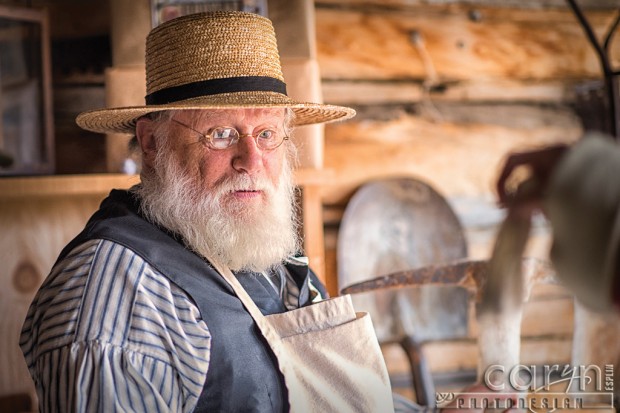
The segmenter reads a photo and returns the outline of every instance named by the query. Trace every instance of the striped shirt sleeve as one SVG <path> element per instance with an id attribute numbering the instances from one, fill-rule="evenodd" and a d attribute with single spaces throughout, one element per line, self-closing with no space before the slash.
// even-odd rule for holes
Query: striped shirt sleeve
<path id="1" fill-rule="evenodd" d="M 196 306 L 186 294 L 129 249 L 109 241 L 96 240 L 80 245 L 54 268 L 35 298 L 23 326 L 20 344 L 37 390 L 41 412 L 79 411 L 188 412 L 193 410 L 203 388 L 209 364 L 210 333 Z"/>

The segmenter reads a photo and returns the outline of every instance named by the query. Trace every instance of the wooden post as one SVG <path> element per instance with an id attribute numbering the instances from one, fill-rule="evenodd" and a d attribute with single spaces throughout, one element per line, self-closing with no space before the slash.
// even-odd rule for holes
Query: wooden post
<path id="1" fill-rule="evenodd" d="M 322 102 L 321 80 L 319 68 L 316 58 L 316 42 L 314 12 L 314 3 L 310 0 L 268 0 L 268 12 L 275 28 L 288 95 L 299 101 Z M 325 255 L 322 210 L 322 198 L 321 183 L 300 183 L 302 191 L 302 210 L 304 245 L 305 253 L 310 260 L 310 265 L 325 284 L 336 285 L 325 279 Z M 298 148 L 299 166 L 305 173 L 321 175 L 323 167 L 324 139 L 324 127 L 320 125 L 297 127 L 293 137 Z"/>
<path id="2" fill-rule="evenodd" d="M 324 234 L 322 214 L 321 189 L 320 185 L 314 184 L 307 184 L 302 186 L 302 209 L 304 246 L 305 254 L 308 258 L 312 269 L 327 286 L 327 281 L 325 278 L 325 267 Z M 335 293 L 330 291 L 330 295 Z"/>
<path id="3" fill-rule="evenodd" d="M 114 66 L 106 71 L 106 106 L 110 107 L 143 105 L 146 91 L 144 66 L 145 48 L 145 40 L 151 28 L 151 12 L 149 0 L 111 0 L 111 19 L 112 61 Z M 106 139 L 107 168 L 108 172 L 121 172 L 124 161 L 127 157 L 129 136 L 122 134 L 107 134 Z"/>

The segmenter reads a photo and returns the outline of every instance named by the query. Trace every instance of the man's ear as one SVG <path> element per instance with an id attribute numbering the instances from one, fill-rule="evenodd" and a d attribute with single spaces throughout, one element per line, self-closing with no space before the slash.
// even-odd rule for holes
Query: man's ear
<path id="1" fill-rule="evenodd" d="M 146 117 L 141 117 L 136 124 L 136 137 L 142 153 L 142 157 L 144 164 L 152 169 L 154 162 L 157 151 L 156 141 L 153 132 L 154 128 L 154 121 Z"/>

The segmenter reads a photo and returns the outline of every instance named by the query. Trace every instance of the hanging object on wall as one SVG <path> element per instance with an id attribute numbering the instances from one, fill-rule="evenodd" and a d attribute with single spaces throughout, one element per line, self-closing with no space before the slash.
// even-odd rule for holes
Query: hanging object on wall
<path id="1" fill-rule="evenodd" d="M 234 10 L 255 13 L 263 16 L 267 16 L 267 0 L 151 0 L 152 20 L 152 26 L 155 27 L 164 22 L 184 15 L 203 12 L 222 10 Z"/>
<path id="2" fill-rule="evenodd" d="M 604 77 L 606 97 L 606 104 L 608 111 L 608 119 L 605 126 L 602 130 L 612 135 L 616 140 L 620 140 L 620 96 L 618 78 L 620 71 L 612 67 L 610 56 L 609 57 L 611 43 L 616 30 L 620 24 L 620 8 L 616 13 L 616 17 L 605 35 L 602 43 L 598 40 L 596 34 L 580 7 L 576 0 L 567 0 L 577 19 L 581 25 L 599 60 Z"/>

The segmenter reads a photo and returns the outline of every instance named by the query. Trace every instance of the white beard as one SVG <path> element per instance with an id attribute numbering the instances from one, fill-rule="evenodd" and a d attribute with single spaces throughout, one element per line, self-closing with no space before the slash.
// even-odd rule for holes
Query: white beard
<path id="1" fill-rule="evenodd" d="M 217 185 L 215 189 L 206 191 L 166 149 L 161 148 L 154 170 L 142 174 L 142 185 L 134 189 L 142 201 L 142 211 L 147 219 L 181 236 L 187 247 L 203 257 L 216 259 L 234 271 L 243 270 L 261 272 L 273 267 L 298 251 L 299 243 L 296 218 L 294 212 L 294 188 L 290 163 L 286 159 L 277 189 L 266 179 L 255 182 L 246 174 L 240 174 L 230 177 Z M 261 189 L 266 201 L 248 206 L 229 198 L 230 191 L 249 188 Z"/>

